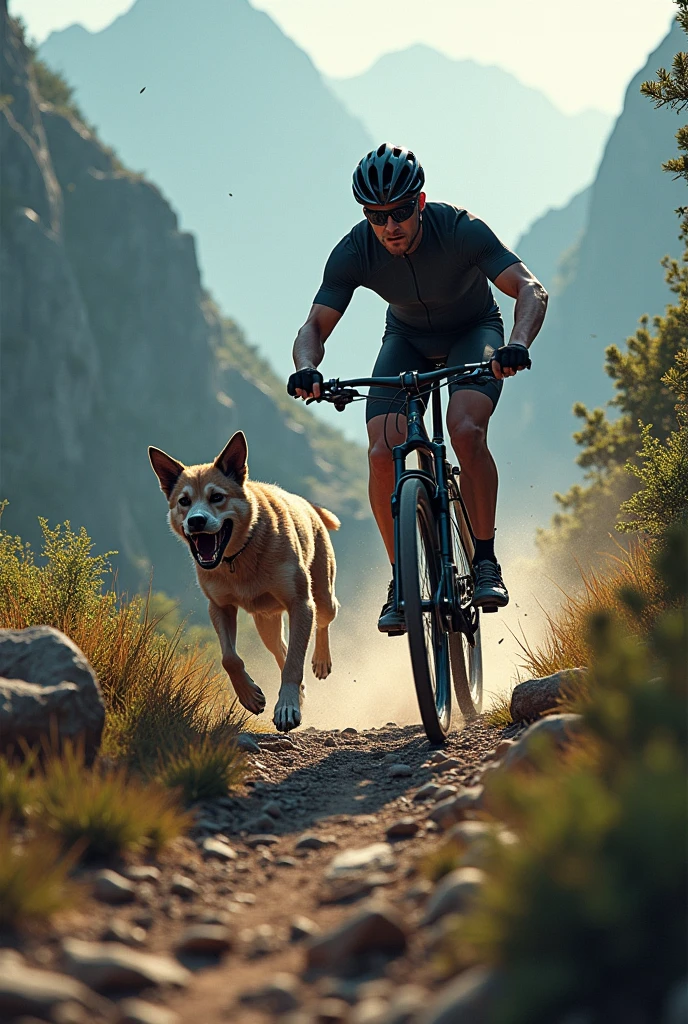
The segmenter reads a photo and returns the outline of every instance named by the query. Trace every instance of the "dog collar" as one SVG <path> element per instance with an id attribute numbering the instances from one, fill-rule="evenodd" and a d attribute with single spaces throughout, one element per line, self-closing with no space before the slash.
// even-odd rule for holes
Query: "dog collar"
<path id="1" fill-rule="evenodd" d="M 252 532 L 242 547 L 235 553 L 231 556 L 223 557 L 222 561 L 228 564 L 232 573 L 237 572 L 234 563 L 237 558 L 243 553 L 253 538 L 254 534 Z"/>

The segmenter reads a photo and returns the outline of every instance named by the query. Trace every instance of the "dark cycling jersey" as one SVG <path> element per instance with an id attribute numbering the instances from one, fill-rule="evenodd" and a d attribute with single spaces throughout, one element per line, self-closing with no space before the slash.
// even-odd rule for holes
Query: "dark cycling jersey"
<path id="1" fill-rule="evenodd" d="M 411 333 L 446 332 L 461 330 L 498 310 L 488 280 L 493 282 L 506 268 L 520 261 L 518 256 L 506 247 L 485 223 L 467 211 L 448 204 L 428 202 L 423 212 L 423 229 L 420 244 L 412 254 L 401 257 L 391 255 L 378 239 L 366 219 L 360 222 L 335 246 L 326 264 L 323 281 L 313 301 L 344 313 L 356 287 L 368 287 L 388 302 L 387 324 Z"/>

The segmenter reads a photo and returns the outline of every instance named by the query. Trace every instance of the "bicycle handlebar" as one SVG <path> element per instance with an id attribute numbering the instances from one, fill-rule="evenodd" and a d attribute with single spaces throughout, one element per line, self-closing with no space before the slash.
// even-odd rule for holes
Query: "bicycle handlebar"
<path id="1" fill-rule="evenodd" d="M 493 375 L 491 371 L 491 360 L 442 368 L 437 370 L 421 373 L 414 371 L 406 371 L 394 377 L 373 377 L 342 380 L 338 378 L 325 381 L 320 385 L 321 394 L 319 398 L 309 398 L 306 403 L 326 401 L 334 404 L 337 410 L 341 411 L 356 398 L 362 398 L 355 389 L 359 387 L 383 387 L 417 394 L 423 386 L 449 377 Z"/>

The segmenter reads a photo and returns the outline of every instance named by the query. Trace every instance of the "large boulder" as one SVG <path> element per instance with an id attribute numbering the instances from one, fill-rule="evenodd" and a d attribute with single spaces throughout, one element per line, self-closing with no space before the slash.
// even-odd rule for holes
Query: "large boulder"
<path id="1" fill-rule="evenodd" d="M 98 680 L 86 657 L 70 639 L 58 630 L 47 626 L 35 626 L 20 630 L 0 630 L 0 751 L 5 752 L 11 747 L 18 751 L 21 739 L 31 746 L 55 740 L 61 745 L 66 739 L 83 743 L 86 758 L 91 761 L 98 749 L 105 719 L 105 708 Z"/>
<path id="2" fill-rule="evenodd" d="M 557 707 L 565 693 L 574 687 L 578 681 L 585 678 L 586 670 L 582 668 L 574 668 L 560 671 L 546 677 L 531 679 L 517 685 L 512 692 L 510 708 L 513 721 L 532 720 Z"/>

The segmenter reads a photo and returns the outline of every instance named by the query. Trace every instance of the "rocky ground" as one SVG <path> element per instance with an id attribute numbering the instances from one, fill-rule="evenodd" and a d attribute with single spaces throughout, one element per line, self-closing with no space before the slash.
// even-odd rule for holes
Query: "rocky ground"
<path id="1" fill-rule="evenodd" d="M 476 783 L 501 742 L 520 731 L 516 725 L 500 731 L 479 719 L 454 734 L 442 752 L 430 747 L 420 727 L 386 726 L 361 732 L 304 730 L 288 739 L 268 734 L 254 737 L 250 775 L 235 795 L 199 805 L 192 835 L 175 842 L 156 865 L 127 863 L 115 871 L 93 868 L 84 873 L 93 893 L 79 909 L 60 919 L 50 932 L 23 937 L 20 948 L 0 948 L 0 1008 L 24 1024 L 37 1019 L 67 1024 L 116 1020 L 117 1024 L 227 1024 L 254 1024 L 279 1018 L 285 1024 L 401 1024 L 420 1021 L 441 987 L 434 952 L 441 932 L 444 907 L 456 910 L 456 891 L 447 895 L 423 876 L 421 864 L 437 843 L 446 802 Z"/>

